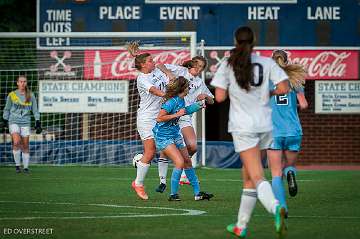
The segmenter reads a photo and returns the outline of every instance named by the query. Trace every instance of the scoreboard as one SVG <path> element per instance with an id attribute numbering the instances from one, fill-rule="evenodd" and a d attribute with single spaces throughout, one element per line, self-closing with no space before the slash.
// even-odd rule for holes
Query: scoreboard
<path id="1" fill-rule="evenodd" d="M 37 0 L 37 31 L 42 32 L 108 32 L 193 31 L 197 32 L 198 39 L 204 39 L 207 46 L 233 46 L 233 32 L 238 26 L 247 25 L 253 28 L 257 35 L 258 46 L 294 46 L 309 47 L 324 46 L 359 47 L 360 31 L 360 5 L 358 0 L 218 0 L 131 0 Z M 55 38 L 41 44 L 48 46 L 66 46 L 72 44 L 68 40 Z"/>

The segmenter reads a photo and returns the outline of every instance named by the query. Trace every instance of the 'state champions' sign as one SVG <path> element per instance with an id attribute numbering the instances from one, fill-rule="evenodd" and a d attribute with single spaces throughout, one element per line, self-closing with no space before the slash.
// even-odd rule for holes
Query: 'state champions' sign
<path id="1" fill-rule="evenodd" d="M 94 80 L 90 81 L 72 81 L 68 80 L 54 81 L 44 80 L 39 82 L 39 108 L 40 112 L 53 113 L 124 113 L 128 112 L 128 89 L 129 81 L 108 81 L 104 80 L 98 81 Z"/>
<path id="2" fill-rule="evenodd" d="M 315 81 L 315 113 L 360 113 L 360 81 Z"/>

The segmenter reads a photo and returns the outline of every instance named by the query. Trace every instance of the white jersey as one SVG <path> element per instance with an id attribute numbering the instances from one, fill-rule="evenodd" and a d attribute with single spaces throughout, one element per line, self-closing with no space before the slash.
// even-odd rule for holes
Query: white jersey
<path id="1" fill-rule="evenodd" d="M 239 86 L 236 80 L 234 72 L 227 60 L 222 63 L 216 73 L 211 83 L 212 86 L 227 90 L 228 90 L 230 101 L 228 132 L 245 132 L 256 133 L 272 131 L 271 108 L 269 105 L 269 94 L 270 90 L 269 85 L 270 79 L 275 85 L 284 80 L 288 79 L 287 75 L 271 58 L 254 55 L 251 56 L 251 61 L 254 66 L 254 81 L 251 85 L 249 92 Z"/>
<path id="2" fill-rule="evenodd" d="M 215 97 L 213 95 L 207 87 L 205 83 L 201 78 L 197 76 L 195 77 L 189 73 L 188 69 L 187 68 L 182 66 L 169 64 L 165 64 L 165 67 L 173 73 L 176 77 L 181 76 L 182 76 L 188 80 L 189 80 L 189 92 L 185 97 L 185 104 L 186 106 L 191 105 L 191 104 L 196 102 L 197 97 L 201 94 L 205 94 L 213 98 Z"/>
<path id="3" fill-rule="evenodd" d="M 165 87 L 169 81 L 166 75 L 159 69 L 155 68 L 151 73 L 146 74 L 140 73 L 137 78 L 137 87 L 140 97 L 140 104 L 137 113 L 137 118 L 146 121 L 152 121 L 156 120 L 156 118 L 160 110 L 162 97 L 157 96 L 149 92 L 150 88 L 154 86 L 155 87 L 165 92 Z"/>

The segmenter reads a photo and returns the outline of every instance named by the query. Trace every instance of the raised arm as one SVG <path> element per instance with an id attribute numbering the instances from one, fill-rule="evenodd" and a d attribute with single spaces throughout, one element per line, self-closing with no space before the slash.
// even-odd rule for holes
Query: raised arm
<path id="1" fill-rule="evenodd" d="M 162 71 L 162 72 L 166 74 L 166 75 L 169 79 L 170 81 L 176 79 L 176 76 L 170 71 L 172 70 L 167 69 L 164 64 L 157 64 L 156 67 Z"/>
<path id="2" fill-rule="evenodd" d="M 150 93 L 157 96 L 161 97 L 165 96 L 165 92 L 162 91 L 158 89 L 154 86 L 153 86 L 149 89 L 149 93 Z"/>

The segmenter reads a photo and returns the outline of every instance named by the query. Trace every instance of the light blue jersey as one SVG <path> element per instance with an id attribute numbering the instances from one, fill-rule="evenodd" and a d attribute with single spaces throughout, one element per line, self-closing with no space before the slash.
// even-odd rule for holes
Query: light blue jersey
<path id="1" fill-rule="evenodd" d="M 153 129 L 154 137 L 157 149 L 160 151 L 164 149 L 169 145 L 174 144 L 179 148 L 183 148 L 184 146 L 182 137 L 180 133 L 180 128 L 178 124 L 179 117 L 165 122 L 157 122 Z M 185 99 L 178 97 L 180 96 L 176 96 L 163 103 L 160 109 L 164 109 L 169 115 L 174 114 L 180 110 L 180 109 L 185 108 Z"/>
<path id="2" fill-rule="evenodd" d="M 288 94 L 284 95 L 276 95 L 271 97 L 270 103 L 272 110 L 273 133 L 273 137 L 301 136 L 303 134 L 297 110 L 297 93 L 303 91 L 302 89 L 299 91 L 291 90 Z M 271 88 L 274 88 L 273 84 Z"/>

